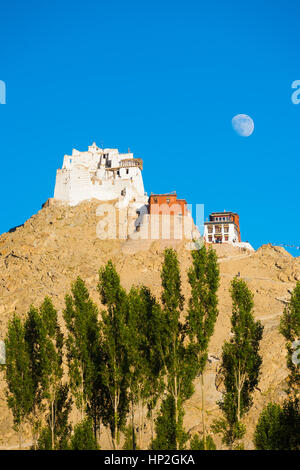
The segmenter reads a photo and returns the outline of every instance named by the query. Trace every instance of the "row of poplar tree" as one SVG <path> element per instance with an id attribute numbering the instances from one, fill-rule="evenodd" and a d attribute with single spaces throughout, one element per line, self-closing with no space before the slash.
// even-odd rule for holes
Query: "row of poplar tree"
<path id="1" fill-rule="evenodd" d="M 243 279 L 234 278 L 231 285 L 232 309 L 230 339 L 224 343 L 220 373 L 225 388 L 219 405 L 223 416 L 214 423 L 209 433 L 206 425 L 204 372 L 208 359 L 208 348 L 218 315 L 219 268 L 215 251 L 204 246 L 192 252 L 192 263 L 188 273 L 190 296 L 186 304 L 182 291 L 179 262 L 174 249 L 165 249 L 161 273 L 162 292 L 160 302 L 146 286 L 132 287 L 128 293 L 121 285 L 119 276 L 110 260 L 99 272 L 98 290 L 102 306 L 101 313 L 91 298 L 83 280 L 78 277 L 72 286 L 71 293 L 65 297 L 64 320 L 64 334 L 51 300 L 47 296 L 39 309 L 31 306 L 24 320 L 15 314 L 9 323 L 6 339 L 6 361 L 7 403 L 12 412 L 21 447 L 25 423 L 31 426 L 34 449 L 96 449 L 100 447 L 100 437 L 103 427 L 109 430 L 112 448 L 134 449 L 146 449 L 144 431 L 147 420 L 151 428 L 150 449 L 163 450 L 191 449 L 195 450 L 216 449 L 211 433 L 220 433 L 224 444 L 231 448 L 242 448 L 242 439 L 246 430 L 242 420 L 252 405 L 252 395 L 258 384 L 262 359 L 259 354 L 259 346 L 263 331 L 261 323 L 253 318 L 253 296 Z M 300 336 L 300 284 L 298 283 L 282 318 L 281 330 L 287 340 L 288 364 L 290 375 L 288 397 L 283 406 L 270 403 L 260 416 L 254 438 L 256 448 L 293 447 L 300 445 L 299 434 L 295 435 L 293 426 L 297 426 L 300 415 L 297 397 L 300 375 L 298 368 L 291 359 L 293 341 Z M 195 378 L 199 378 L 202 392 L 202 433 L 191 436 L 183 427 L 184 402 L 193 395 Z M 74 402 L 80 413 L 81 421 L 72 429 L 69 416 Z M 272 442 L 272 435 L 277 436 L 281 428 L 282 444 Z M 288 436 L 293 436 L 287 445 Z"/>

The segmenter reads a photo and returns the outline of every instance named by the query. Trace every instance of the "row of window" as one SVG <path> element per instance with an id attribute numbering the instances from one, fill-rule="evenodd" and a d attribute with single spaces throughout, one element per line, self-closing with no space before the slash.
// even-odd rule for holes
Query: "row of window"
<path id="1" fill-rule="evenodd" d="M 222 227 L 224 227 L 224 233 L 229 233 L 229 226 L 227 225 L 221 226 L 223 225 L 208 225 L 208 233 L 213 233 L 213 232 L 221 234 L 222 232 Z"/>
<path id="2" fill-rule="evenodd" d="M 231 217 L 229 216 L 224 216 L 222 217 L 212 217 L 212 220 L 215 221 L 231 221 Z"/>
<path id="3" fill-rule="evenodd" d="M 214 241 L 217 243 L 222 243 L 223 239 L 222 237 L 215 237 L 215 240 Z M 212 235 L 209 235 L 208 237 L 208 241 L 211 242 L 213 242 L 213 239 Z M 224 241 L 228 241 L 229 239 L 229 235 L 224 235 Z"/>

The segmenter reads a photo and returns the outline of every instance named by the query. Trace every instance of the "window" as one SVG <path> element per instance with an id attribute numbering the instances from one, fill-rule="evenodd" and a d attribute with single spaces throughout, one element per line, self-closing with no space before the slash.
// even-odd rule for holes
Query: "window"
<path id="1" fill-rule="evenodd" d="M 169 205 L 170 202 L 170 198 L 167 198 L 166 201 Z"/>
<path id="2" fill-rule="evenodd" d="M 229 226 L 228 225 L 224 225 L 224 233 L 228 233 L 229 231 Z"/>
<path id="3" fill-rule="evenodd" d="M 213 233 L 213 227 L 212 226 L 208 226 L 208 233 Z"/>
<path id="4" fill-rule="evenodd" d="M 120 172 L 121 171 L 117 170 L 117 175 L 120 176 Z"/>
<path id="5" fill-rule="evenodd" d="M 228 235 L 225 235 L 224 239 L 226 240 L 224 241 L 228 241 L 229 238 Z"/>
<path id="6" fill-rule="evenodd" d="M 158 202 L 157 198 L 154 198 L 154 203 L 157 203 Z"/>
<path id="7" fill-rule="evenodd" d="M 211 242 L 212 242 L 212 236 L 210 236 L 212 235 L 208 236 L 208 241 Z"/>
<path id="8" fill-rule="evenodd" d="M 129 169 L 126 169 L 126 174 L 129 174 Z"/>

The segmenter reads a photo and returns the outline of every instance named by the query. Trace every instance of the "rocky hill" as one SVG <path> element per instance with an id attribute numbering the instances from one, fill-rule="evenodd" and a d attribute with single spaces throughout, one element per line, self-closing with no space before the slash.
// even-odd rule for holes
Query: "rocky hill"
<path id="1" fill-rule="evenodd" d="M 102 240 L 97 236 L 96 229 L 99 218 L 95 213 L 100 201 L 91 201 L 72 207 L 65 206 L 55 203 L 47 204 L 21 226 L 0 236 L 0 338 L 4 338 L 8 321 L 14 311 L 24 314 L 31 304 L 39 305 L 46 294 L 52 298 L 61 318 L 65 295 L 70 289 L 71 282 L 79 275 L 85 280 L 94 300 L 101 305 L 96 288 L 99 268 L 111 258 L 117 268 L 123 285 L 128 289 L 134 284 L 146 284 L 158 297 L 160 293 L 160 270 L 164 248 L 169 244 L 166 240 L 136 242 L 129 240 Z M 209 351 L 210 359 L 205 379 L 207 388 L 206 401 L 209 423 L 219 414 L 216 402 L 220 396 L 220 385 L 217 379 L 223 341 L 229 337 L 231 306 L 229 290 L 231 279 L 238 273 L 246 280 L 254 295 L 256 318 L 261 320 L 265 327 L 261 348 L 263 357 L 262 374 L 259 386 L 260 391 L 255 392 L 254 405 L 246 420 L 248 430 L 245 440 L 246 448 L 252 448 L 252 433 L 259 413 L 264 405 L 271 400 L 281 401 L 284 395 L 283 391 L 286 375 L 284 342 L 278 331 L 279 319 L 291 291 L 300 277 L 300 258 L 294 258 L 282 248 L 264 245 L 255 252 L 249 252 L 230 246 L 216 246 L 220 264 L 221 282 L 219 293 L 219 315 Z M 12 428 L 12 417 L 6 405 L 4 374 L 0 372 L 0 448 L 12 448 L 16 447 L 17 437 Z M 185 425 L 187 429 L 201 430 L 200 402 L 200 387 L 196 380 L 196 392 L 186 405 Z M 188 298 L 187 270 L 191 262 L 190 251 L 186 250 L 186 242 L 174 243 L 181 265 L 184 295 Z M 28 433 L 27 438 L 29 446 L 30 437 Z"/>

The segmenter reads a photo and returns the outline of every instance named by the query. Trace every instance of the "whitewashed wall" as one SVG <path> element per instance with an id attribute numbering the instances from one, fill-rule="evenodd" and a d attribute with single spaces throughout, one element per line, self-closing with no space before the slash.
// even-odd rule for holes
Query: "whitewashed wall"
<path id="1" fill-rule="evenodd" d="M 57 171 L 55 188 L 54 193 L 54 199 L 65 201 L 71 205 L 76 205 L 82 201 L 94 198 L 103 201 L 107 201 L 116 199 L 120 200 L 121 206 L 128 204 L 130 200 L 135 199 L 138 205 L 146 202 L 143 181 L 141 171 L 138 167 L 120 168 L 118 174 L 106 168 L 106 161 L 110 159 L 112 168 L 118 168 L 122 159 L 133 159 L 133 153 L 123 154 L 119 154 L 117 149 L 99 149 L 94 143 L 87 152 L 80 152 L 74 149 L 71 156 L 67 155 L 64 156 L 62 169 Z M 125 189 L 126 194 L 122 195 Z"/>

